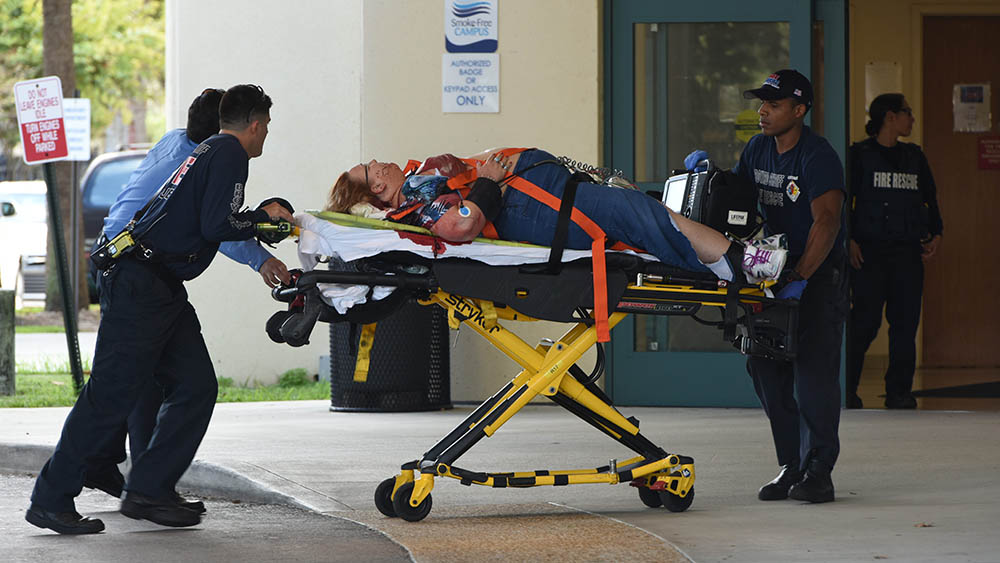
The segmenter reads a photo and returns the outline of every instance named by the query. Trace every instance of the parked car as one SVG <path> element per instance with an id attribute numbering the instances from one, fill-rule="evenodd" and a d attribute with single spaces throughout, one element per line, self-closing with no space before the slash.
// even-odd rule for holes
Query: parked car
<path id="1" fill-rule="evenodd" d="M 0 288 L 15 290 L 15 305 L 18 309 L 27 301 L 44 300 L 46 287 L 45 262 L 47 239 L 47 215 L 46 184 L 42 181 L 0 181 L 0 242 Z"/>
<path id="2" fill-rule="evenodd" d="M 90 164 L 84 174 L 80 184 L 84 234 L 83 255 L 88 263 L 88 284 L 91 303 L 97 303 L 96 273 L 89 261 L 90 252 L 103 227 L 103 221 L 119 192 L 123 189 L 132 173 L 145 157 L 147 149 L 104 153 L 96 157 Z"/>

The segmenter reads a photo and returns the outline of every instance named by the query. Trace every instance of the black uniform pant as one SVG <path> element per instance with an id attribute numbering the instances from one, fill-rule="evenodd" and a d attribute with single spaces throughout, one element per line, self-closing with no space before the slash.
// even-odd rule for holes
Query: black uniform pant
<path id="1" fill-rule="evenodd" d="M 889 327 L 889 364 L 885 376 L 885 389 L 888 396 L 901 396 L 911 392 L 916 362 L 916 349 L 915 340 L 921 311 L 924 270 L 920 245 L 915 243 L 891 245 L 862 245 L 861 250 L 864 261 L 860 270 L 851 270 L 852 309 L 850 314 L 851 330 L 848 346 L 847 392 L 856 393 L 861 375 L 865 355 L 871 343 L 878 334 L 884 310 Z"/>
<path id="2" fill-rule="evenodd" d="M 127 259 L 121 261 L 108 275 L 100 277 L 102 314 L 91 377 L 67 418 L 54 453 L 40 472 L 32 496 L 32 502 L 47 510 L 66 511 L 74 509 L 74 498 L 81 491 L 85 470 L 95 457 L 114 449 L 113 441 L 121 442 L 121 430 L 142 392 L 155 376 L 163 388 L 164 398 L 148 448 L 135 459 L 125 488 L 129 491 L 155 498 L 165 498 L 173 492 L 178 480 L 191 463 L 210 421 L 217 395 L 217 381 L 195 312 L 182 285 L 157 271 L 153 266 Z"/>
<path id="3" fill-rule="evenodd" d="M 137 459 L 148 446 L 155 428 L 157 415 L 164 399 L 164 389 L 156 381 L 148 381 L 144 386 L 134 407 L 127 420 L 116 432 L 117 436 L 107 442 L 106 451 L 98 453 L 88 462 L 87 473 L 93 472 L 98 473 L 106 471 L 112 466 L 116 466 L 126 460 L 125 441 L 127 436 L 132 460 Z"/>
<path id="4" fill-rule="evenodd" d="M 128 435 L 129 447 L 133 461 L 140 456 L 148 445 L 155 427 L 156 418 L 164 397 L 164 391 L 162 387 L 153 381 L 148 381 L 144 385 L 135 406 L 127 419 L 127 423 L 118 429 L 117 436 L 106 444 L 107 451 L 96 454 L 88 464 L 87 472 L 99 473 L 107 471 L 111 467 L 126 461 L 125 442 Z M 102 234 L 95 242 L 91 252 L 95 252 L 102 245 L 107 242 L 107 238 Z M 97 283 L 97 291 L 100 296 L 102 283 Z"/>
<path id="5" fill-rule="evenodd" d="M 839 252 L 834 256 L 830 256 L 809 280 L 800 301 L 798 339 L 798 349 L 795 360 L 789 362 L 753 357 L 749 359 L 747 365 L 756 393 L 769 420 L 779 466 L 798 463 L 803 469 L 811 459 L 817 459 L 832 469 L 839 455 L 839 426 L 841 399 L 839 372 L 843 329 L 847 306 L 846 258 Z"/>

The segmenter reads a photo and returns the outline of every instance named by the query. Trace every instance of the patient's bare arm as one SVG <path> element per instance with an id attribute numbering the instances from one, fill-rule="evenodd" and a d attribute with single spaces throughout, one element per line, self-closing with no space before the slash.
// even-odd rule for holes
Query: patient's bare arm
<path id="1" fill-rule="evenodd" d="M 475 203 L 466 201 L 462 206 L 455 206 L 448 210 L 430 229 L 435 235 L 449 241 L 462 242 L 472 240 L 480 234 L 485 226 L 486 220 L 483 213 Z"/>
<path id="2" fill-rule="evenodd" d="M 436 235 L 446 240 L 457 241 L 461 242 L 471 240 L 480 234 L 487 221 L 482 208 L 474 201 L 467 199 L 457 206 L 451 208 L 431 227 L 431 231 Z M 488 155 L 477 167 L 477 176 L 498 182 L 506 176 L 511 168 L 510 159 L 497 153 Z M 497 208 L 498 198 L 493 205 L 494 212 Z M 491 189 L 497 190 L 495 183 Z"/>

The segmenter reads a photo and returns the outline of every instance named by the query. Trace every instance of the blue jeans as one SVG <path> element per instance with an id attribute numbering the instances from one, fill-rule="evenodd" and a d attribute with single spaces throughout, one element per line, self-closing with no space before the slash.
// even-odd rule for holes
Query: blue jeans
<path id="1" fill-rule="evenodd" d="M 573 206 L 591 219 L 612 239 L 644 250 L 664 263 L 687 270 L 703 272 L 708 270 L 698 259 L 689 241 L 672 223 L 667 209 L 657 200 L 640 191 L 581 182 L 578 186 Z M 551 245 L 557 221 L 558 211 L 509 186 L 503 196 L 503 206 L 494 224 L 501 239 L 527 242 L 547 246 Z M 550 154 L 539 149 L 522 152 L 514 172 L 560 199 L 571 173 L 563 166 L 556 163 L 543 163 L 531 168 L 537 162 L 556 159 Z M 592 239 L 579 226 L 571 221 L 566 244 L 567 248 L 585 250 L 591 249 Z"/>

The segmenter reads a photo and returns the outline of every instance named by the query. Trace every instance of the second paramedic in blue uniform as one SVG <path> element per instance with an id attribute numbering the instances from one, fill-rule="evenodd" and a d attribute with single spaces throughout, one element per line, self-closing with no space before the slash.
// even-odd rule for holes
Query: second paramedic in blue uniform
<path id="1" fill-rule="evenodd" d="M 869 138 L 853 145 L 849 153 L 853 204 L 850 247 L 852 302 L 847 374 L 847 405 L 855 409 L 864 406 L 857 393 L 866 351 L 878 333 L 884 308 L 889 327 L 889 364 L 885 374 L 886 407 L 892 409 L 913 409 L 918 405 L 911 391 L 916 363 L 915 339 L 920 317 L 925 260 L 935 254 L 941 239 L 943 224 L 936 198 L 936 187 L 927 159 L 918 145 L 898 141 L 898 137 L 911 135 L 914 120 L 911 109 L 901 93 L 889 93 L 876 96 L 869 108 L 870 119 L 865 128 Z"/>
<path id="2" fill-rule="evenodd" d="M 62 534 L 100 533 L 105 527 L 99 519 L 85 518 L 76 512 L 74 499 L 81 491 L 88 461 L 106 449 L 105 442 L 123 426 L 145 384 L 155 376 L 163 385 L 166 395 L 148 448 L 133 462 L 120 509 L 122 515 L 174 527 L 198 525 L 202 514 L 178 504 L 172 495 L 179 477 L 187 470 L 207 429 L 217 397 L 217 381 L 194 308 L 189 304 L 183 282 L 197 277 L 210 265 L 222 241 L 250 239 L 255 233 L 254 224 L 293 217 L 278 201 L 254 210 L 242 211 L 249 159 L 260 156 L 269 129 L 271 99 L 256 85 L 237 85 L 227 91 L 220 104 L 220 132 L 199 145 L 176 172 L 135 229 L 140 235 L 136 251 L 121 257 L 100 276 L 102 313 L 91 377 L 67 418 L 58 444 L 36 480 L 26 521 Z"/>
<path id="3" fill-rule="evenodd" d="M 841 342 L 847 303 L 847 278 L 845 267 L 843 202 L 845 198 L 842 162 L 829 143 L 802 123 L 814 100 L 810 81 L 798 71 L 785 69 L 770 75 L 759 88 L 744 92 L 744 98 L 760 98 L 759 121 L 762 132 L 751 139 L 743 151 L 736 171 L 759 188 L 760 207 L 768 234 L 786 233 L 789 248 L 788 267 L 779 282 L 783 287 L 778 296 L 800 299 L 798 350 L 794 362 L 752 357 L 747 364 L 757 394 L 769 421 L 781 473 L 758 491 L 759 500 L 778 500 L 789 498 L 812 502 L 827 502 L 835 500 L 831 473 L 839 454 L 840 385 L 839 380 Z"/>
<path id="4" fill-rule="evenodd" d="M 111 207 L 104 221 L 103 234 L 105 239 L 112 238 L 123 230 L 125 226 L 200 143 L 219 131 L 219 105 L 225 90 L 205 89 L 188 107 L 186 127 L 167 132 L 148 153 L 133 173 Z M 285 263 L 274 257 L 255 240 L 244 241 L 227 241 L 220 244 L 219 251 L 235 261 L 244 264 L 260 273 L 266 284 L 272 287 L 278 283 L 291 281 Z M 126 424 L 132 460 L 141 455 L 152 436 L 157 414 L 163 401 L 163 388 L 151 381 L 142 393 Z M 117 498 L 121 496 L 124 480 L 116 465 L 125 460 L 124 442 L 126 431 L 124 426 L 110 443 L 107 455 L 93 459 L 88 466 L 84 487 L 100 489 Z M 177 500 L 203 512 L 203 503 L 185 501 L 175 494 Z"/>

